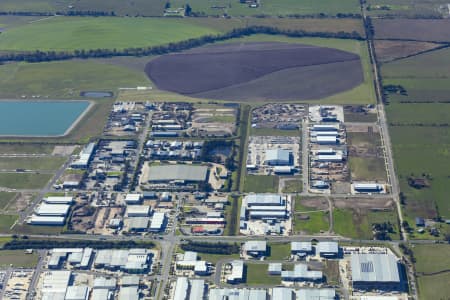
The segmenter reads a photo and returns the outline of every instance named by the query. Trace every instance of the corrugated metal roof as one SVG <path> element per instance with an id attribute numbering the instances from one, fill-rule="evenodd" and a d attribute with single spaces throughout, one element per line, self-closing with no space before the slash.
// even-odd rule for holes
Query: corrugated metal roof
<path id="1" fill-rule="evenodd" d="M 390 254 L 352 254 L 351 259 L 351 263 L 352 277 L 353 281 L 362 282 L 400 282 L 400 277 L 398 267 L 397 258 Z"/>

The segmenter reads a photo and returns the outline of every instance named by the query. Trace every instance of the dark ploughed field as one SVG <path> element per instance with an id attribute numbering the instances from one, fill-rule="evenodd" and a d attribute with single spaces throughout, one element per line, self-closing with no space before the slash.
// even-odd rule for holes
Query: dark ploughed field
<path id="1" fill-rule="evenodd" d="M 359 56 L 355 54 L 335 49 L 299 44 L 277 43 L 231 43 L 197 48 L 177 54 L 162 55 L 148 63 L 145 70 L 149 78 L 161 89 L 193 97 L 224 100 L 239 100 L 244 101 L 273 100 L 319 99 L 354 88 L 363 82 L 363 72 Z"/>

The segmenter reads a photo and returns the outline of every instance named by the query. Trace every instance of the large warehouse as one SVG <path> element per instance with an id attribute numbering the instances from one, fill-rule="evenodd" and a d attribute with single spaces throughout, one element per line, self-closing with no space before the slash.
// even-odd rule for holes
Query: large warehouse
<path id="1" fill-rule="evenodd" d="M 283 149 L 270 149 L 272 150 L 267 150 L 265 156 L 265 162 L 267 165 L 274 166 L 280 166 L 291 165 L 293 164 L 292 159 L 292 151 L 287 150 Z"/>
<path id="2" fill-rule="evenodd" d="M 151 166 L 149 167 L 148 182 L 154 183 L 158 183 L 176 181 L 181 181 L 185 183 L 192 182 L 203 182 L 207 180 L 208 170 L 208 166 L 202 166 L 186 165 L 178 164 L 176 165 L 169 165 Z"/>
<path id="3" fill-rule="evenodd" d="M 353 289 L 372 290 L 401 290 L 401 282 L 398 261 L 396 257 L 390 254 L 352 254 L 351 259 L 351 268 L 353 284 Z"/>

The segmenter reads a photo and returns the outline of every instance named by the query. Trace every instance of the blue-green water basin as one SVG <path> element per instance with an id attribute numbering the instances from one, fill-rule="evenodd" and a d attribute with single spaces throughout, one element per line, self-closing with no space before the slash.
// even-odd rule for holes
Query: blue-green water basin
<path id="1" fill-rule="evenodd" d="M 67 134 L 70 130 L 81 117 L 90 105 L 90 101 L 38 101 L 16 100 L 4 100 L 0 102 L 0 136 L 61 136 Z"/>

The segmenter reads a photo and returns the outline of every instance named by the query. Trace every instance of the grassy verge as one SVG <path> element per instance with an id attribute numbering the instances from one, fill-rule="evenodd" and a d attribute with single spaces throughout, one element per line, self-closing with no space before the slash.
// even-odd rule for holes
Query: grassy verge
<path id="1" fill-rule="evenodd" d="M 251 128 L 250 133 L 250 135 L 261 136 L 300 136 L 300 132 L 297 130 L 285 130 L 270 128 Z"/>

